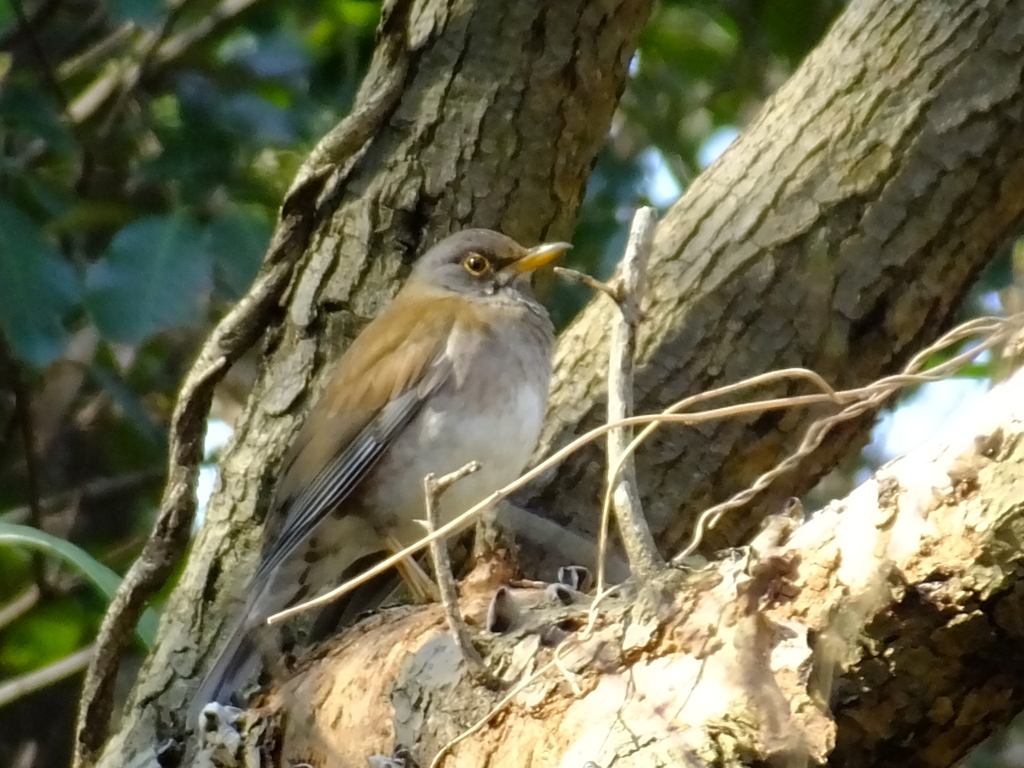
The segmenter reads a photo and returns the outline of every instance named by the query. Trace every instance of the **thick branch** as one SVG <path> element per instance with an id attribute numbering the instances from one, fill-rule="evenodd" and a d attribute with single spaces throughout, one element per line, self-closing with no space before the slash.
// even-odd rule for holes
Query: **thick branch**
<path id="1" fill-rule="evenodd" d="M 1024 203 L 1024 1 L 1008 0 L 985 4 L 964 0 L 943 4 L 942 14 L 927 0 L 898 3 L 871 0 L 849 4 L 831 32 L 727 153 L 691 185 L 683 199 L 663 217 L 650 263 L 635 404 L 637 412 L 656 412 L 677 399 L 763 372 L 792 366 L 814 369 L 836 387 L 860 385 L 898 369 L 912 353 L 941 333 L 978 273 L 1019 227 Z M 662 428 L 635 456 L 644 510 L 664 554 L 676 553 L 691 534 L 696 513 L 744 488 L 795 445 L 817 410 L 799 414 L 771 414 L 705 429 Z M 539 455 L 602 422 L 609 318 L 615 309 L 595 300 L 561 337 L 555 362 L 558 378 Z M 762 515 L 813 486 L 820 476 L 864 444 L 871 421 L 869 414 L 833 433 L 799 472 L 782 479 L 749 510 L 726 516 L 705 540 L 706 551 L 745 540 Z M 577 455 L 535 491 L 532 506 L 562 525 L 596 537 L 604 466 L 598 445 Z M 807 391 L 796 384 L 771 390 L 780 395 Z"/>
<path id="2" fill-rule="evenodd" d="M 828 761 L 833 765 L 905 766 L 924 753 L 930 766 L 951 766 L 996 726 L 1007 723 L 1024 703 L 1024 684 L 1017 672 L 1024 661 L 1024 553 L 1017 544 L 1024 519 L 1024 489 L 1018 478 L 1024 459 L 1024 371 L 991 393 L 966 432 L 947 435 L 887 467 L 853 493 L 792 531 L 800 518 L 787 508 L 742 557 L 730 556 L 687 578 L 671 572 L 662 579 L 662 620 L 639 622 L 637 611 L 622 603 L 608 602 L 593 633 L 576 632 L 556 650 L 542 648 L 538 636 L 553 622 L 587 615 L 584 607 L 553 608 L 535 600 L 518 632 L 492 641 L 488 657 L 501 665 L 510 688 L 540 668 L 545 673 L 503 707 L 486 729 L 462 741 L 446 756 L 445 767 L 527 763 L 538 768 L 572 765 L 745 765 L 760 761 Z M 399 610 L 367 620 L 275 693 L 272 704 L 309 714 L 284 731 L 283 759 L 355 766 L 367 754 L 390 753 L 394 742 L 419 745 L 418 760 L 425 765 L 439 748 L 491 712 L 504 695 L 474 685 L 435 607 Z M 471 620 L 482 621 L 484 598 L 463 599 L 463 610 Z"/>

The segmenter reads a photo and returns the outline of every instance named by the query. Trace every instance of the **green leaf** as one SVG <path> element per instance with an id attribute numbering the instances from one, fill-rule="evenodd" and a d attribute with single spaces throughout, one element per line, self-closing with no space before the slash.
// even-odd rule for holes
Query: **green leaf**
<path id="1" fill-rule="evenodd" d="M 68 336 L 61 322 L 80 299 L 81 292 L 78 278 L 73 269 L 48 242 L 42 231 L 31 218 L 9 203 L 0 201 L 0 325 L 15 355 L 34 366 L 44 367 L 58 357 L 64 348 Z"/>
<path id="2" fill-rule="evenodd" d="M 1 89 L 6 78 L 10 71 L 13 59 L 13 56 L 8 52 L 0 52 L 0 89 Z"/>
<path id="3" fill-rule="evenodd" d="M 74 135 L 66 122 L 62 118 L 62 109 L 48 89 L 39 88 L 37 79 L 15 77 L 16 69 L 5 84 L 0 107 L 2 111 L 5 134 L 9 131 L 14 135 L 27 135 L 44 140 L 48 145 L 47 149 L 61 154 L 73 152 L 76 146 Z M 17 163 L 7 166 L 11 170 L 17 170 Z M 25 173 L 29 177 L 37 174 Z"/>
<path id="4" fill-rule="evenodd" d="M 372 0 L 343 0 L 336 5 L 341 17 L 347 24 L 374 30 L 379 20 L 381 9 L 381 4 Z"/>
<path id="5" fill-rule="evenodd" d="M 0 667 L 6 673 L 21 674 L 37 669 L 65 657 L 87 645 L 96 632 L 96 618 L 72 599 L 58 598 L 48 600 L 34 608 L 9 629 L 5 628 L 4 641 L 0 648 Z"/>
<path id="6" fill-rule="evenodd" d="M 150 452 L 153 446 L 158 446 L 163 450 L 166 444 L 166 430 L 157 422 L 146 408 L 142 400 L 144 390 L 138 391 L 130 386 L 115 369 L 95 361 L 87 367 L 91 377 L 113 401 L 125 417 L 125 423 L 130 424 L 135 434 L 149 444 Z M 124 434 L 116 442 L 119 448 L 125 443 L 131 442 L 126 448 L 136 459 L 141 454 L 149 453 L 135 440 L 129 441 Z M 127 460 L 123 455 L 120 460 Z M 117 434 L 115 429 L 111 434 Z"/>
<path id="7" fill-rule="evenodd" d="M 249 288 L 258 271 L 271 236 L 271 228 L 268 222 L 249 207 L 236 209 L 212 221 L 203 231 L 203 243 L 213 259 L 220 279 L 230 299 L 238 298 Z"/>
<path id="8" fill-rule="evenodd" d="M 80 548 L 69 542 L 32 527 L 0 522 L 0 544 L 5 544 L 38 550 L 67 562 L 76 569 L 110 600 L 114 596 L 121 580 L 118 575 Z M 136 634 L 147 648 L 152 648 L 155 640 L 158 619 L 153 609 L 147 609 L 143 614 L 136 628 Z"/>
<path id="9" fill-rule="evenodd" d="M 89 267 L 86 278 L 86 304 L 100 332 L 110 340 L 136 344 L 159 331 L 204 320 L 212 282 L 211 258 L 201 243 L 201 232 L 196 224 L 180 213 L 165 216 L 145 218 L 130 224 L 117 233 L 102 258 Z"/>

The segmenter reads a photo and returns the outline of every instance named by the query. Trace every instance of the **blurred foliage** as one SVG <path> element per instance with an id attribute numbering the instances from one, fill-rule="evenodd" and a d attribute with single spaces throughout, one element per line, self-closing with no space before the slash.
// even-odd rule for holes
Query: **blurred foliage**
<path id="1" fill-rule="evenodd" d="M 0 522 L 28 524 L 72 542 L 92 559 L 121 573 L 138 552 L 158 501 L 166 450 L 166 427 L 181 377 L 205 334 L 252 281 L 270 235 L 277 207 L 303 156 L 347 111 L 370 58 L 380 5 L 372 0 L 324 0 L 302 3 L 262 0 L 12 0 L 0 4 L 0 509 Z M 578 225 L 570 265 L 607 276 L 618 258 L 633 209 L 643 202 L 665 207 L 726 145 L 822 35 L 843 4 L 840 0 L 666 0 L 658 6 L 641 40 L 621 106 L 592 175 Z M 90 643 L 106 603 L 56 560 L 0 546 L 0 680 L 34 670 Z M 33 753 L 26 765 L 64 765 L 68 755 L 71 700 L 64 685 L 6 706 L 0 731 L 0 766 Z M 559 285 L 551 301 L 558 324 L 568 322 L 590 294 L 578 286 Z M 245 392 L 244 365 L 240 379 L 223 388 L 219 412 L 232 413 Z"/>
<path id="2" fill-rule="evenodd" d="M 247 289 L 262 259 L 280 200 L 301 160 L 318 138 L 346 114 L 372 50 L 379 3 L 360 0 L 320 3 L 193 0 L 18 0 L 0 4 L 0 448 L 0 521 L 31 525 L 77 546 L 75 566 L 55 556 L 30 556 L 24 546 L 0 546 L 0 681 L 45 666 L 91 643 L 108 600 L 82 582 L 83 563 L 123 572 L 140 549 L 157 505 L 166 458 L 166 429 L 179 381 L 210 325 Z M 62 684 L 6 706 L 0 716 L 0 766 L 28 757 L 30 765 L 67 765 L 74 702 Z"/>
<path id="3" fill-rule="evenodd" d="M 106 566 L 69 541 L 52 535 L 33 527 L 0 522 L 0 544 L 30 550 L 37 550 L 65 562 L 103 594 L 108 601 L 114 597 L 121 580 L 117 575 Z M 151 609 L 147 609 L 136 629 L 138 637 L 148 648 L 152 647 L 155 639 L 157 624 L 157 616 Z"/>

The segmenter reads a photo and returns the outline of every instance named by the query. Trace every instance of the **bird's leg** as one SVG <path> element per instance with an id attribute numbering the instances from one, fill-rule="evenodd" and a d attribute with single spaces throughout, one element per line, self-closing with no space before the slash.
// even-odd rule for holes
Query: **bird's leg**
<path id="1" fill-rule="evenodd" d="M 440 596 L 437 586 L 430 577 L 412 557 L 407 557 L 399 561 L 395 566 L 410 592 L 415 603 L 439 602 Z M 385 541 L 392 554 L 402 551 L 404 547 L 390 535 Z"/>

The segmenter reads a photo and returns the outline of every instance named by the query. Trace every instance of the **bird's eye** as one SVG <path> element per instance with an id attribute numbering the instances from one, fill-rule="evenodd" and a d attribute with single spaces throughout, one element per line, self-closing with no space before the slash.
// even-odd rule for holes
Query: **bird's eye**
<path id="1" fill-rule="evenodd" d="M 471 253 L 462 262 L 464 269 L 472 275 L 477 276 L 481 275 L 488 271 L 490 264 L 486 258 L 477 253 Z"/>

